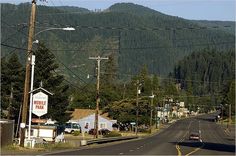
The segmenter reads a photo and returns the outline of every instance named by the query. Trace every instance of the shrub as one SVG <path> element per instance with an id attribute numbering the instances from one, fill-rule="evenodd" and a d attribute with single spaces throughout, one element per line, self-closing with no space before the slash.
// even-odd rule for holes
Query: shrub
<path id="1" fill-rule="evenodd" d="M 141 129 L 138 129 L 138 132 L 145 133 L 150 133 L 150 129 L 143 128 L 139 128 Z"/>
<path id="2" fill-rule="evenodd" d="M 119 132 L 115 131 L 111 131 L 111 132 L 103 136 L 106 137 L 118 137 L 122 136 Z"/>
<path id="3" fill-rule="evenodd" d="M 78 136 L 80 133 L 80 131 L 74 131 L 73 135 L 76 136 Z"/>

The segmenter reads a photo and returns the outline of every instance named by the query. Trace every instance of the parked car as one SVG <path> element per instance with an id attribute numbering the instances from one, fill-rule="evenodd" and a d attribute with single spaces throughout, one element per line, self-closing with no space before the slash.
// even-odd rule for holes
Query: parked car
<path id="1" fill-rule="evenodd" d="M 105 129 L 100 129 L 98 132 L 99 135 L 105 135 L 111 132 L 110 130 L 103 128 Z M 87 132 L 91 135 L 95 135 L 96 133 L 95 129 L 91 129 Z"/>
<path id="2" fill-rule="evenodd" d="M 67 133 L 75 133 L 73 132 L 77 131 L 81 132 L 81 128 L 79 124 L 77 123 L 73 123 L 69 122 L 65 124 L 65 130 L 63 130 Z"/>
<path id="3" fill-rule="evenodd" d="M 110 133 L 111 131 L 107 129 L 103 128 L 105 129 L 100 129 L 99 132 L 101 135 L 106 135 Z"/>
<path id="4" fill-rule="evenodd" d="M 93 128 L 89 130 L 88 133 L 89 134 L 91 135 L 95 135 L 96 134 L 95 129 L 93 129 Z"/>
<path id="5" fill-rule="evenodd" d="M 200 134 L 197 132 L 191 132 L 189 136 L 189 140 L 198 140 L 199 142 L 200 138 Z"/>

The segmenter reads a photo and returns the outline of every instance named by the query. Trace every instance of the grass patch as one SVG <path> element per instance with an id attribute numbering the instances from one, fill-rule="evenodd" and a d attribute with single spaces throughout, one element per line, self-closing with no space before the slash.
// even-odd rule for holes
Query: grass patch
<path id="1" fill-rule="evenodd" d="M 80 135 L 80 131 L 74 131 L 73 136 L 79 136 Z"/>
<path id="2" fill-rule="evenodd" d="M 66 149 L 70 149 L 75 147 L 71 144 L 67 142 L 63 143 L 55 143 L 41 144 L 36 145 L 37 148 L 43 148 L 48 151 L 49 150 L 50 151 L 55 150 Z"/>
<path id="3" fill-rule="evenodd" d="M 40 144 L 36 144 L 34 148 L 22 147 L 21 147 L 18 145 L 12 145 L 6 146 L 1 148 L 1 154 L 6 155 L 14 155 L 27 154 L 34 155 L 39 154 L 45 152 L 55 151 L 55 150 L 72 149 L 76 147 L 67 142 L 65 143 L 54 143 Z"/>
<path id="4" fill-rule="evenodd" d="M 2 147 L 1 150 L 1 154 L 6 155 L 11 155 L 26 154 L 35 154 L 40 153 L 46 151 L 46 149 L 42 148 L 37 148 L 37 147 L 35 148 L 21 147 L 18 145 L 10 145 L 8 146 Z"/>
<path id="5" fill-rule="evenodd" d="M 118 137 L 122 136 L 119 132 L 115 131 L 111 131 L 111 132 L 103 136 L 106 137 Z"/>

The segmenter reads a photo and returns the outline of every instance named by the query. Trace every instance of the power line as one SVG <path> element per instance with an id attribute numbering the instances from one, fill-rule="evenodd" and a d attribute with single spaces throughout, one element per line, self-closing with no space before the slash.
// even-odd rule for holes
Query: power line
<path id="1" fill-rule="evenodd" d="M 82 79 L 69 68 L 61 61 L 54 55 L 56 54 L 53 54 L 60 64 L 61 64 L 72 73 L 84 83 L 87 83 Z M 190 82 L 205 82 L 203 81 L 193 80 L 177 79 L 171 78 L 167 78 L 159 77 L 160 79 L 171 80 L 178 80 Z M 12 48 L 17 49 L 24 50 L 28 50 L 23 48 L 17 47 L 16 47 L 8 45 L 1 43 L 1 45 Z M 131 76 L 135 76 L 135 74 L 126 74 L 122 73 L 124 74 L 115 74 L 118 75 L 122 75 Z M 220 83 L 218 82 L 207 82 L 210 83 Z M 109 74 L 107 73 L 102 73 L 105 74 Z M 225 81 L 229 81 L 231 80 L 227 80 Z"/>
<path id="2" fill-rule="evenodd" d="M 27 49 L 19 47 L 17 47 L 9 45 L 2 43 L 1 44 L 1 45 L 9 48 L 12 48 L 20 50 L 27 50 Z"/>
<path id="3" fill-rule="evenodd" d="M 188 45 L 172 46 L 161 46 L 145 47 L 121 47 L 120 50 L 135 50 L 152 49 L 161 49 L 165 48 L 169 49 L 176 48 L 184 48 L 203 46 L 208 46 L 212 45 L 217 46 L 231 44 L 235 44 L 235 42 L 214 42 L 216 43 L 212 43 L 196 44 Z M 76 49 L 51 49 L 51 51 L 89 51 L 87 50 L 78 48 Z M 102 49 L 98 49 L 104 51 L 116 50 L 116 51 L 120 49 L 114 48 L 104 48 Z M 95 46 L 91 46 L 88 48 L 97 47 Z M 146 51 L 142 51 L 140 52 L 144 52 Z"/>
<path id="4" fill-rule="evenodd" d="M 1 23 L 2 22 L 8 26 L 10 26 L 7 28 L 10 28 L 14 30 L 16 30 L 12 27 L 10 27 L 12 26 L 8 24 L 8 23 L 1 19 Z M 21 30 L 19 32 L 25 36 L 28 37 L 28 34 L 27 34 Z"/>
<path id="5" fill-rule="evenodd" d="M 88 29 L 111 30 L 121 30 L 128 31 L 126 30 L 133 31 L 158 31 L 158 30 L 162 31 L 179 30 L 200 30 L 213 29 L 230 28 L 232 27 L 230 25 L 218 26 L 206 26 L 190 27 L 162 27 L 164 28 L 156 27 L 118 27 L 102 26 L 96 26 L 80 25 L 75 25 L 71 27 L 76 27 L 80 29 Z M 42 24 L 52 25 L 52 24 L 45 22 L 43 23 L 39 23 Z M 59 25 L 62 26 L 64 25 Z"/>
<path id="6" fill-rule="evenodd" d="M 199 82 L 204 82 L 206 81 L 192 80 L 188 80 L 182 79 L 172 78 L 160 76 L 158 76 L 158 79 L 167 80 L 173 80 L 177 81 L 178 80 L 190 82 L 196 82 L 201 83 Z M 122 76 L 123 75 L 131 77 L 138 76 L 138 74 L 134 74 L 120 73 L 114 73 L 116 74 L 112 73 L 113 74 L 118 76 Z M 112 75 L 109 73 L 101 72 L 101 74 L 108 75 Z M 206 82 L 209 83 L 218 83 L 220 82 L 212 81 L 210 82 Z M 231 81 L 231 79 L 226 79 L 228 80 L 224 80 L 227 81 Z"/>
<path id="7" fill-rule="evenodd" d="M 83 83 L 87 85 L 87 82 L 86 82 L 82 79 L 69 68 L 61 61 L 58 59 L 54 53 L 52 53 L 55 57 L 57 61 L 61 64 L 72 73 L 78 78 L 78 80 L 82 81 Z M 87 92 L 94 93 L 90 91 L 85 88 L 83 89 L 86 89 Z M 48 58 L 52 60 L 52 58 L 48 57 Z M 54 70 L 54 72 L 55 72 L 55 71 Z"/>

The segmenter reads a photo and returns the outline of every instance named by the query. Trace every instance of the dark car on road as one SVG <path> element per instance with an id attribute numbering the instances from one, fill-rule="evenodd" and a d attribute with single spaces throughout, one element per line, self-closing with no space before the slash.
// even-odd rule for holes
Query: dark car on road
<path id="1" fill-rule="evenodd" d="M 189 136 L 189 140 L 200 140 L 200 134 L 197 132 L 191 132 Z"/>

